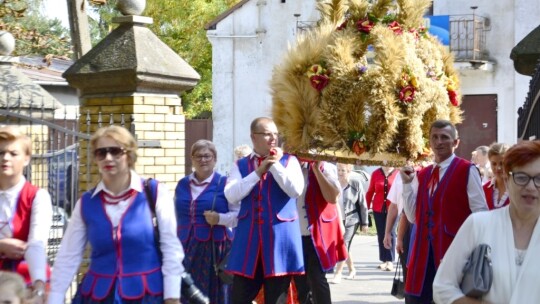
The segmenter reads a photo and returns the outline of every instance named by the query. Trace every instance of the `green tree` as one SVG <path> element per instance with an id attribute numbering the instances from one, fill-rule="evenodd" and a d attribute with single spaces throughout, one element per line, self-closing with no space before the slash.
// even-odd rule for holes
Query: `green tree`
<path id="1" fill-rule="evenodd" d="M 184 110 L 187 117 L 196 118 L 208 116 L 212 109 L 212 54 L 211 45 L 206 36 L 204 25 L 235 4 L 239 0 L 192 0 L 188 1 L 170 0 L 148 0 L 145 15 L 152 17 L 155 23 L 149 26 L 166 44 L 174 50 L 201 75 L 201 80 L 196 87 L 182 95 Z"/>
<path id="2" fill-rule="evenodd" d="M 17 42 L 13 55 L 45 55 L 68 56 L 72 53 L 69 32 L 66 28 L 62 26 L 61 21 L 57 19 L 50 19 L 42 15 L 40 10 L 43 0 L 0 0 L 0 30 L 4 30 L 10 32 L 15 38 Z"/>
<path id="3" fill-rule="evenodd" d="M 182 101 L 185 113 L 188 118 L 195 118 L 208 117 L 212 110 L 212 61 L 211 46 L 206 36 L 205 25 L 240 0 L 147 0 L 146 8 L 143 14 L 153 18 L 154 23 L 148 27 L 165 43 L 194 68 L 202 76 L 199 84 L 191 90 L 182 94 Z M 120 14 L 114 9 L 117 0 L 97 1 L 92 1 L 94 15 L 99 16 L 91 22 L 93 39 L 93 45 L 113 29 L 115 25 L 111 23 L 112 18 Z"/>

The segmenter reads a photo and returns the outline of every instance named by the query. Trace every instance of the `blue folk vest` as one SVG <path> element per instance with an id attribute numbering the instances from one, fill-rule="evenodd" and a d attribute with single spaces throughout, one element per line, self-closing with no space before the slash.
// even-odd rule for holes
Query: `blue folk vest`
<path id="1" fill-rule="evenodd" d="M 304 272 L 304 265 L 302 253 L 302 244 L 295 198 L 289 197 L 280 187 L 269 171 L 242 201 L 238 217 L 238 224 L 230 253 L 230 257 L 227 269 L 232 273 L 250 278 L 254 277 L 259 258 L 261 258 L 265 278 L 285 275 L 300 274 Z M 238 167 L 243 178 L 255 170 L 253 161 L 249 156 L 238 160 Z M 286 168 L 290 156 L 286 153 L 279 162 Z"/>
<path id="2" fill-rule="evenodd" d="M 104 204 L 98 195 L 91 197 L 93 191 L 84 193 L 81 200 L 81 214 L 87 228 L 87 236 L 91 246 L 91 260 L 89 268 L 82 282 L 81 291 L 84 296 L 90 296 L 95 300 L 101 300 L 107 297 L 117 281 L 118 291 L 122 298 L 131 300 L 140 299 L 146 295 L 159 295 L 163 293 L 163 278 L 161 270 L 161 263 L 155 243 L 151 211 L 144 192 L 137 193 L 123 215 L 118 227 L 114 229 L 106 213 Z"/>
<path id="3" fill-rule="evenodd" d="M 227 179 L 216 172 L 212 180 L 198 197 L 196 200 L 192 200 L 189 176 L 182 178 L 177 185 L 175 192 L 175 203 L 177 223 L 178 226 L 177 231 L 178 236 L 184 246 L 192 232 L 195 238 L 200 241 L 206 241 L 210 240 L 211 236 L 212 227 L 207 223 L 203 214 L 207 210 L 211 210 L 214 199 L 214 195 L 217 190 L 217 195 L 215 201 L 214 211 L 221 213 L 225 213 L 229 212 L 227 199 L 225 198 L 224 189 Z M 222 241 L 226 238 L 232 241 L 232 232 L 224 226 L 218 225 L 213 226 L 213 237 L 214 241 Z"/>

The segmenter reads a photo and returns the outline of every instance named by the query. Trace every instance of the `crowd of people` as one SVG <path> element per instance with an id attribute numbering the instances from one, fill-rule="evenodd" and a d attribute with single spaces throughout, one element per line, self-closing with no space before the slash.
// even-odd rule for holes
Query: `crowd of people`
<path id="1" fill-rule="evenodd" d="M 31 159 L 31 139 L 14 126 L 0 127 L 0 270 L 0 292 L 10 286 L 12 303 L 64 303 L 67 291 L 73 283 L 85 254 L 89 259 L 88 269 L 78 284 L 72 303 L 192 303 L 180 290 L 195 288 L 207 303 L 332 303 L 329 283 L 341 283 L 345 264 L 348 268 L 347 279 L 354 279 L 357 274 L 349 249 L 357 231 L 366 232 L 372 215 L 377 234 L 381 271 L 393 271 L 397 260 L 402 264 L 405 280 L 405 303 L 531 303 L 540 300 L 540 291 L 532 287 L 537 270 L 535 256 L 540 250 L 538 219 L 540 215 L 540 141 L 522 142 L 512 146 L 501 143 L 477 147 L 470 162 L 453 154 L 460 140 L 455 126 L 446 120 L 435 121 L 430 128 L 429 139 L 433 162 L 411 163 L 401 168 L 379 167 L 367 179 L 352 177 L 353 166 L 299 158 L 282 150 L 276 125 L 271 118 L 259 117 L 250 124 L 252 147 L 244 145 L 235 149 L 235 161 L 229 174 L 223 175 L 215 171 L 218 154 L 214 143 L 200 139 L 190 148 L 194 171 L 180 180 L 173 194 L 164 183 L 140 176 L 134 170 L 137 157 L 137 143 L 132 134 L 124 127 L 110 126 L 98 129 L 90 139 L 89 148 L 100 175 L 98 185 L 82 194 L 75 205 L 51 273 L 44 253 L 52 217 L 50 194 L 28 182 L 22 172 Z M 466 296 L 459 290 L 463 267 L 474 248 L 482 242 L 491 245 L 494 276 L 492 289 L 481 299 Z M 329 281 L 326 277 L 332 270 L 335 276 Z"/>

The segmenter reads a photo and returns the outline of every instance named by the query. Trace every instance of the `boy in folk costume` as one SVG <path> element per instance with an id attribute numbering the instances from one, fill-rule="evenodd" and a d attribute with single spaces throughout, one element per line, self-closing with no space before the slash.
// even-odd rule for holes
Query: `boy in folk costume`
<path id="1" fill-rule="evenodd" d="M 27 284 L 31 287 L 36 303 L 44 303 L 48 267 L 45 247 L 47 243 L 49 230 L 52 222 L 52 208 L 50 196 L 48 192 L 29 183 L 23 175 L 23 169 L 30 163 L 31 155 L 31 139 L 17 128 L 10 126 L 0 127 L 0 269 L 19 272 L 25 278 Z"/>

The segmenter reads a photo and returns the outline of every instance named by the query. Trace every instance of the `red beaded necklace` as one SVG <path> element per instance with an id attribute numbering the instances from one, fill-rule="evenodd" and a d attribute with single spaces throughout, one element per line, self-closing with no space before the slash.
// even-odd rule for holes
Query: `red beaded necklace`
<path id="1" fill-rule="evenodd" d="M 116 205 L 122 201 L 124 201 L 128 199 L 137 194 L 137 191 L 133 189 L 129 189 L 128 191 L 123 194 L 118 196 L 114 196 L 110 194 L 105 191 L 101 191 L 100 193 L 100 197 L 102 201 L 106 204 L 112 205 Z"/>

